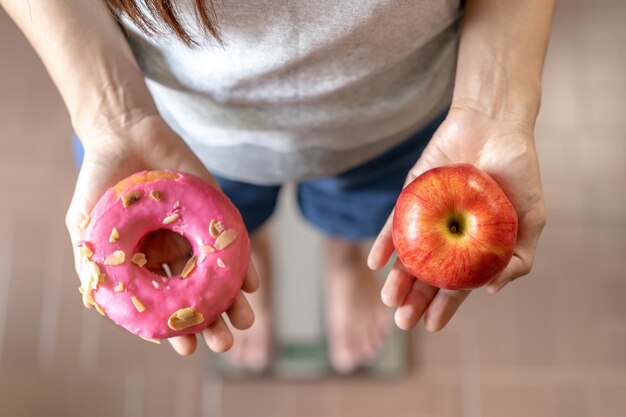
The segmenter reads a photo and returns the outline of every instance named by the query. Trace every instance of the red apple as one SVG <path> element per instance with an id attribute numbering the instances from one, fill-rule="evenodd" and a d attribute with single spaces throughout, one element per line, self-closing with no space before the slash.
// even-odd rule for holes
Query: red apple
<path id="1" fill-rule="evenodd" d="M 452 289 L 467 289 L 481 287 L 503 270 L 511 259 L 516 242 L 518 222 L 516 211 L 502 190 L 492 178 L 471 164 L 454 164 L 448 166 L 431 169 L 413 180 L 400 194 L 395 207 L 392 236 L 394 245 L 401 262 L 409 272 L 422 281 L 439 288 Z"/>

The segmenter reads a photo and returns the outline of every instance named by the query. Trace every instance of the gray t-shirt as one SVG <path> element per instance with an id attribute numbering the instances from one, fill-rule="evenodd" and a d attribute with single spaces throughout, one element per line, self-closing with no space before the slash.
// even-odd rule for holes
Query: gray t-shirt
<path id="1" fill-rule="evenodd" d="M 459 0 L 224 0 L 216 2 L 219 23 L 225 42 L 223 47 L 208 38 L 193 48 L 186 47 L 172 35 L 148 37 L 127 20 L 123 19 L 130 45 L 145 75 L 148 86 L 164 119 L 190 146 L 211 171 L 231 179 L 261 184 L 269 184 L 335 174 L 372 158 L 397 144 L 441 113 L 450 102 L 458 42 Z M 199 33 L 190 10 L 186 15 L 186 27 L 193 33 Z"/>

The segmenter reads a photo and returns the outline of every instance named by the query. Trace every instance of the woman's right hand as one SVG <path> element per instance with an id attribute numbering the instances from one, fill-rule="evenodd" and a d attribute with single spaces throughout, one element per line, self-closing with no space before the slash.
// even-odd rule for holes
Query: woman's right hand
<path id="1" fill-rule="evenodd" d="M 80 269 L 80 257 L 76 245 L 82 238 L 81 222 L 89 213 L 106 190 L 124 178 L 138 171 L 169 169 L 191 173 L 204 179 L 213 185 L 218 186 L 216 181 L 186 144 L 166 124 L 159 115 L 147 113 L 136 117 L 126 117 L 115 123 L 108 123 L 106 127 L 100 126 L 85 132 L 79 132 L 85 152 L 73 197 L 66 216 L 66 223 L 73 246 L 76 270 Z M 241 293 L 226 313 L 232 326 L 242 330 L 250 327 L 254 320 L 254 314 L 243 292 L 253 292 L 258 284 L 257 275 L 251 262 Z M 222 316 L 206 327 L 202 334 L 209 348 L 217 352 L 227 351 L 233 344 L 233 336 Z M 168 339 L 175 350 L 183 356 L 194 352 L 197 345 L 195 334 Z M 83 302 L 88 309 L 92 306 L 83 298 Z"/>

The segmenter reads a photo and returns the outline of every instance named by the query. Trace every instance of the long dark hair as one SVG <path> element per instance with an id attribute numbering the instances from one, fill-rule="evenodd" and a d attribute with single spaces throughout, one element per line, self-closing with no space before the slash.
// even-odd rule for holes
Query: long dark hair
<path id="1" fill-rule="evenodd" d="M 174 4 L 175 0 L 104 0 L 110 9 L 116 14 L 124 15 L 132 20 L 135 25 L 147 34 L 155 35 L 163 32 L 163 30 L 155 26 L 152 19 L 164 23 L 167 29 L 174 33 L 182 42 L 189 46 L 196 44 L 197 40 L 193 38 L 185 29 L 181 23 L 180 12 Z M 195 8 L 196 18 L 207 35 L 222 43 L 221 33 L 217 24 L 214 1 L 212 0 L 193 0 L 195 3 Z M 141 3 L 145 4 L 148 13 L 145 13 L 140 6 Z"/>

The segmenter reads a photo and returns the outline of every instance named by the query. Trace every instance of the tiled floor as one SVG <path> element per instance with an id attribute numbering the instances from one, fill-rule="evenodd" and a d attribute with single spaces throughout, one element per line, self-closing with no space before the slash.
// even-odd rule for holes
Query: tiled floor
<path id="1" fill-rule="evenodd" d="M 214 375 L 204 375 L 204 355 L 180 359 L 165 346 L 152 345 L 130 336 L 80 306 L 63 219 L 75 175 L 67 138 L 71 130 L 62 104 L 39 62 L 7 17 L 0 12 L 0 187 L 3 195 L 0 208 L 0 416 L 179 416 L 263 416 L 516 417 L 616 417 L 626 415 L 626 201 L 626 25 L 626 3 L 618 1 L 589 2 L 563 0 L 559 8 L 545 73 L 544 104 L 536 132 L 550 217 L 532 274 L 496 296 L 472 295 L 448 329 L 436 335 L 415 331 L 413 369 L 406 377 L 385 380 L 335 379 L 301 382 L 259 379 L 226 383 Z"/>

